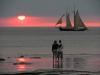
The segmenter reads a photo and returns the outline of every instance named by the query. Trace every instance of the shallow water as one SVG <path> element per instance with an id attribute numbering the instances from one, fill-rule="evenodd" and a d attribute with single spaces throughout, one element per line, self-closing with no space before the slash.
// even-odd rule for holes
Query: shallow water
<path id="1" fill-rule="evenodd" d="M 100 54 L 100 28 L 89 28 L 89 30 L 88 31 L 72 32 L 74 31 L 68 32 L 62 32 L 57 29 L 53 28 L 0 28 L 0 57 L 2 57 L 6 59 L 6 61 L 0 63 L 0 73 L 11 72 L 11 73 L 13 72 L 26 71 L 30 71 L 41 68 L 52 68 L 52 57 L 51 46 L 53 42 L 53 40 L 62 40 L 64 47 L 63 51 L 65 55 L 66 54 L 80 54 L 84 56 L 81 57 L 79 56 L 72 55 L 70 56 L 66 55 L 64 58 L 64 64 L 63 68 L 70 67 L 67 69 L 73 68 L 73 62 L 76 62 L 76 65 L 74 65 L 74 68 L 86 70 L 93 70 L 91 71 L 99 70 L 100 68 L 100 62 L 99 55 L 97 55 L 97 54 Z M 15 62 L 16 62 L 16 57 L 22 56 L 20 55 L 24 55 L 26 57 L 30 57 L 39 56 L 43 58 L 38 60 L 36 59 L 31 59 L 32 64 L 30 65 L 22 65 L 16 66 L 11 64 Z M 84 54 L 96 54 L 96 55 L 90 56 L 85 56 L 84 55 Z M 12 58 L 7 58 L 10 57 Z M 84 67 L 85 66 L 87 67 Z"/>
<path id="2" fill-rule="evenodd" d="M 14 63 L 19 63 L 23 61 L 19 60 L 21 61 L 16 60 L 21 58 L 11 58 L 7 59 L 5 62 L 1 62 L 0 65 L 0 73 L 11 73 L 24 72 L 30 72 L 35 70 L 44 68 L 45 69 L 51 67 L 50 59 L 49 61 L 47 58 L 37 59 L 27 58 L 23 58 L 24 62 L 29 63 L 31 64 L 20 64 L 14 65 Z"/>
<path id="3" fill-rule="evenodd" d="M 2 62 L 0 62 L 0 71 L 1 75 L 3 73 L 14 73 L 25 72 L 29 72 L 39 69 L 52 69 L 53 67 L 52 56 L 48 55 L 49 56 L 45 55 L 47 57 L 43 57 L 40 55 L 41 58 L 28 57 L 20 58 L 7 58 L 6 61 Z M 67 54 L 69 55 L 64 55 L 63 64 L 63 65 L 62 67 L 59 66 L 61 65 L 57 65 L 57 61 L 55 65 L 56 67 L 54 68 L 60 68 L 71 70 L 75 70 L 84 71 L 96 72 L 100 71 L 100 55 L 89 55 L 85 54 L 87 55 L 83 54 L 84 55 L 76 54 Z M 31 63 L 29 64 L 20 64 L 14 65 L 14 63 L 20 63 L 18 62 L 22 62 Z"/>

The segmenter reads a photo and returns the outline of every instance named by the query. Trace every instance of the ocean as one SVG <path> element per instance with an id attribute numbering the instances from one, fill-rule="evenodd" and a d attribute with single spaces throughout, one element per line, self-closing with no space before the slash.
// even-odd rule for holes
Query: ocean
<path id="1" fill-rule="evenodd" d="M 40 60 L 42 61 L 36 60 L 34 61 L 40 62 L 45 60 L 48 62 L 43 62 L 42 64 L 39 64 L 42 65 L 38 67 L 35 69 L 40 69 L 40 67 L 43 68 L 43 67 L 48 68 L 52 68 L 52 53 L 51 48 L 54 40 L 62 40 L 63 46 L 64 46 L 63 51 L 65 59 L 64 58 L 65 65 L 66 63 L 67 58 L 73 57 L 73 58 L 77 56 L 81 58 L 85 58 L 89 57 L 87 61 L 89 66 L 89 68 L 91 68 L 96 67 L 92 70 L 94 71 L 94 70 L 98 71 L 100 68 L 100 61 L 99 57 L 100 51 L 100 28 L 89 28 L 89 30 L 85 31 L 60 31 L 56 28 L 52 28 L 42 27 L 38 28 L 34 27 L 19 27 L 13 28 L 8 27 L 10 28 L 0 28 L 0 57 L 3 58 L 8 59 L 4 62 L 1 62 L 0 65 L 2 65 L 2 67 L 0 67 L 0 73 L 11 72 L 18 72 L 21 70 L 15 69 L 13 68 L 17 68 L 11 65 L 8 66 L 8 64 L 10 64 L 16 62 L 16 58 L 21 56 L 22 55 L 26 57 L 26 58 L 31 57 L 37 56 L 42 57 L 44 58 Z M 33 67 L 29 68 L 31 69 L 28 69 L 29 71 L 33 70 Z M 32 62 L 34 62 L 33 58 L 31 61 Z M 45 63 L 47 64 L 43 66 L 44 63 Z M 22 71 L 27 71 L 27 69 L 25 70 Z M 49 60 L 46 59 L 49 58 Z M 38 63 L 36 64 L 39 65 Z M 84 56 L 85 54 L 86 56 Z M 8 70 L 9 68 L 9 72 Z M 9 67 L 10 66 L 12 67 Z M 23 66 L 22 67 L 23 69 Z"/>

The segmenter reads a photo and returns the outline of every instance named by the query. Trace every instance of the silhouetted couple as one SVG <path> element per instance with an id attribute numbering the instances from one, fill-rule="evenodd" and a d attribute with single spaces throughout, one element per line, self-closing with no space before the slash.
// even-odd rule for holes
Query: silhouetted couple
<path id="1" fill-rule="evenodd" d="M 63 50 L 62 52 L 63 46 L 61 40 L 59 40 L 58 44 L 56 40 L 54 40 L 54 42 L 52 46 L 53 59 L 53 63 L 55 61 L 60 61 L 58 60 L 62 61 L 63 57 Z"/>

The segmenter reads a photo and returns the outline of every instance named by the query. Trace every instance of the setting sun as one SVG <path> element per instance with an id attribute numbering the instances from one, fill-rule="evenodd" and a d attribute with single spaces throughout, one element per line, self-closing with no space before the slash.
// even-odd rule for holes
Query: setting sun
<path id="1" fill-rule="evenodd" d="M 27 17 L 23 16 L 18 16 L 19 21 L 20 20 L 23 20 Z"/>

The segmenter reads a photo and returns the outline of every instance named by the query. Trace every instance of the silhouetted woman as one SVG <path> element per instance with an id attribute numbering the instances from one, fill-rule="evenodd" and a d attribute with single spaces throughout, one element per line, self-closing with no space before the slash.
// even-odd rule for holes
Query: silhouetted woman
<path id="1" fill-rule="evenodd" d="M 59 42 L 58 49 L 57 53 L 58 51 L 57 58 L 58 56 L 58 61 L 61 60 L 62 62 L 63 57 L 63 53 L 62 49 L 63 49 L 62 41 L 60 39 Z"/>

